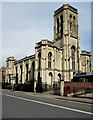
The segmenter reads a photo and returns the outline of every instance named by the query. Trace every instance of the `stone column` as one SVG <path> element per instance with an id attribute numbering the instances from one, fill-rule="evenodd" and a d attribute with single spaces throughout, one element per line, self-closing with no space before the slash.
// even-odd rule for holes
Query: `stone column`
<path id="1" fill-rule="evenodd" d="M 26 63 L 24 61 L 24 83 L 26 80 Z"/>
<path id="2" fill-rule="evenodd" d="M 44 82 L 43 73 L 44 75 L 43 70 L 44 72 L 44 66 L 45 68 L 44 63 L 44 59 L 45 55 L 44 57 L 43 45 L 41 48 L 41 71 L 40 69 L 41 73 L 40 75 L 42 83 Z"/>
<path id="3" fill-rule="evenodd" d="M 69 65 L 69 79 L 71 82 L 71 47 L 69 43 L 69 59 L 68 57 Z"/>
<path id="4" fill-rule="evenodd" d="M 38 52 L 36 47 L 35 50 L 35 66 L 34 79 L 34 92 L 36 92 L 36 84 L 38 80 Z"/>
<path id="5" fill-rule="evenodd" d="M 23 85 L 25 81 L 25 70 L 24 72 L 25 64 L 23 60 L 23 66 L 22 64 L 23 68 L 22 66 L 23 70 L 22 78 L 23 80 L 22 81 Z"/>
<path id="6" fill-rule="evenodd" d="M 34 80 L 34 91 L 36 94 L 36 80 Z"/>
<path id="7" fill-rule="evenodd" d="M 20 66 L 18 62 L 18 84 L 20 84 Z"/>
<path id="8" fill-rule="evenodd" d="M 15 80 L 16 76 L 16 69 L 14 65 L 13 70 L 13 75 L 14 79 L 13 77 L 14 81 L 14 85 L 16 82 L 16 78 Z"/>
<path id="9" fill-rule="evenodd" d="M 53 65 L 54 68 L 52 69 L 56 69 L 56 48 L 54 48 L 54 58 L 53 63 L 54 67 Z M 54 70 L 54 83 L 56 80 L 56 71 Z"/>
<path id="10" fill-rule="evenodd" d="M 46 45 L 46 49 L 45 53 L 46 51 L 45 58 L 46 58 L 45 63 L 45 83 L 47 83 L 47 74 L 48 72 L 46 68 L 48 68 L 48 45 Z"/>
<path id="11" fill-rule="evenodd" d="M 29 58 L 28 67 L 28 81 L 30 81 L 30 74 L 31 64 L 31 60 Z"/>
<path id="12" fill-rule="evenodd" d="M 64 94 L 64 80 L 61 80 L 60 83 L 60 95 L 63 96 Z"/>

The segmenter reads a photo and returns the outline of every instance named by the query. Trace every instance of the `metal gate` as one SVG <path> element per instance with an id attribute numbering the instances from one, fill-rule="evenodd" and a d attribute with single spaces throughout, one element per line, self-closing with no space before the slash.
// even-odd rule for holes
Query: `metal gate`
<path id="1" fill-rule="evenodd" d="M 60 95 L 60 82 L 54 82 L 53 87 L 53 94 L 58 95 Z"/>

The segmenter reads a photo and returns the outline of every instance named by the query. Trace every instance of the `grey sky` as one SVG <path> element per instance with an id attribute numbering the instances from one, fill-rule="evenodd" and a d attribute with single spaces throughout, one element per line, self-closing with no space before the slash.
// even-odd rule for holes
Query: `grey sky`
<path id="1" fill-rule="evenodd" d="M 7 57 L 12 56 L 13 56 L 17 59 L 23 58 L 24 57 L 35 53 L 34 49 L 36 41 L 37 42 L 38 42 L 43 39 L 53 40 L 53 21 L 54 23 L 53 16 L 53 12 L 58 8 L 64 4 L 60 2 L 56 2 L 46 3 L 40 2 L 36 3 L 32 2 L 22 2 L 16 3 L 18 2 L 13 3 L 9 2 L 11 3 L 2 3 L 2 45 L 3 54 L 2 61 L 3 61 L 2 65 L 5 65 L 5 61 Z M 79 15 L 79 30 L 80 42 L 81 50 L 84 49 L 85 50 L 91 51 L 91 3 L 82 2 L 78 3 L 71 2 L 69 4 L 78 9 Z M 0 6 L 1 8 L 1 4 Z"/>

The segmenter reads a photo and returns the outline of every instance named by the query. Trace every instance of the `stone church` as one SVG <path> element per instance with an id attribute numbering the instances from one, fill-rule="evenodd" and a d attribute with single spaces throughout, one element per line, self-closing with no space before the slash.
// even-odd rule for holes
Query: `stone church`
<path id="1" fill-rule="evenodd" d="M 14 83 L 15 84 L 19 84 L 23 83 L 23 84 L 28 81 L 32 81 L 34 84 L 34 88 L 38 83 L 42 83 L 43 89 L 47 83 L 47 85 L 48 88 L 52 88 L 54 82 L 59 82 L 62 80 L 67 82 L 68 81 L 72 81 L 74 73 L 89 72 L 91 72 L 92 67 L 91 66 L 91 53 L 84 50 L 80 55 L 80 41 L 78 33 L 78 10 L 68 4 L 62 4 L 64 5 L 55 11 L 54 12 L 54 40 L 52 41 L 50 41 L 46 39 L 42 40 L 35 45 L 35 54 L 24 58 L 19 60 L 17 60 L 13 57 L 8 57 L 6 61 L 7 62 L 6 71 L 6 82 L 11 82 L 11 79 Z"/>

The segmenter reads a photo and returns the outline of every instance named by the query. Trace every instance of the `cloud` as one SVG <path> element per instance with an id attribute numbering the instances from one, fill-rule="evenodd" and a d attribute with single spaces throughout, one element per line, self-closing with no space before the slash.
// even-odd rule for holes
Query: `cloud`
<path id="1" fill-rule="evenodd" d="M 3 36 L 3 61 L 4 61 L 6 57 L 13 56 L 14 56 L 18 59 L 24 57 L 35 53 L 35 49 L 34 49 L 36 41 L 38 42 L 42 40 L 42 39 L 46 39 L 51 38 L 52 40 L 52 30 L 50 34 L 50 30 L 45 28 L 44 30 L 44 28 L 40 30 L 39 29 L 39 28 L 35 29 L 29 29 L 21 31 L 9 31 L 4 33 Z"/>

